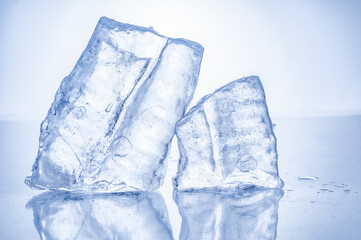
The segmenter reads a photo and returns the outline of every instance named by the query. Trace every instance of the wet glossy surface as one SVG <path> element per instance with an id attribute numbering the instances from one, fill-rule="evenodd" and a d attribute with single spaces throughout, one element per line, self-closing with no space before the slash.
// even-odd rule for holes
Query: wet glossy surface
<path id="1" fill-rule="evenodd" d="M 278 139 L 279 164 L 280 176 L 285 181 L 284 194 L 279 202 L 278 215 L 276 222 L 277 239 L 361 239 L 361 229 L 359 225 L 361 218 L 361 115 L 350 117 L 290 118 L 273 119 L 276 124 L 275 133 Z M 30 199 L 41 192 L 29 189 L 24 183 L 24 177 L 29 175 L 32 163 L 36 155 L 39 131 L 39 122 L 0 122 L 0 235 L 1 239 L 40 239 L 39 234 L 35 226 L 39 219 L 35 219 L 34 226 L 34 215 L 39 216 L 39 207 L 35 212 L 34 208 L 26 206 Z M 107 198 L 106 209 L 112 211 L 111 202 L 120 211 L 126 213 L 130 211 L 134 215 L 119 216 L 115 221 L 124 221 L 123 224 L 114 225 L 113 233 L 125 236 L 138 236 L 131 233 L 131 223 L 139 214 L 126 206 L 141 206 L 144 212 L 149 212 L 149 219 L 145 216 L 141 216 L 136 223 L 142 219 L 146 221 L 151 219 L 158 231 L 166 236 L 168 232 L 172 232 L 175 240 L 179 238 L 182 221 L 177 205 L 173 199 L 173 189 L 170 179 L 176 172 L 178 153 L 174 144 L 169 159 L 169 169 L 164 186 L 159 190 L 155 197 L 146 195 L 143 199 L 136 196 L 119 197 L 114 196 Z M 256 210 L 264 208 L 254 207 L 249 207 L 250 211 L 246 213 L 243 208 L 235 216 L 236 221 L 225 221 L 219 220 L 210 231 L 217 232 L 215 228 L 224 225 L 234 230 L 234 233 L 250 234 L 257 224 L 244 224 L 249 222 L 250 216 L 259 216 L 262 221 L 262 211 Z M 211 210 L 215 198 L 220 206 L 226 211 L 230 207 L 241 207 L 245 198 L 238 200 L 228 196 L 223 198 L 216 194 L 211 203 Z M 79 205 L 82 210 L 79 214 L 87 213 L 85 206 L 92 206 L 104 198 L 88 198 L 80 200 L 74 199 L 68 202 Z M 189 214 L 182 214 L 188 219 L 197 212 L 192 207 L 198 204 L 182 204 L 182 208 L 187 210 Z M 207 194 L 190 197 L 183 197 L 183 202 L 188 199 L 200 199 L 207 202 Z M 54 200 L 49 200 L 43 208 L 54 206 Z M 197 226 L 191 226 L 196 230 L 202 227 L 201 223 Z M 212 209 L 210 216 L 219 216 Z M 161 216 L 168 216 L 169 222 L 166 217 L 160 218 L 156 217 L 159 212 Z M 203 223 L 213 223 L 205 218 Z M 226 205 L 219 199 L 226 199 Z M 54 216 L 60 212 L 52 212 Z M 105 230 L 107 225 L 102 225 Z M 97 234 L 94 229 L 92 234 Z"/>

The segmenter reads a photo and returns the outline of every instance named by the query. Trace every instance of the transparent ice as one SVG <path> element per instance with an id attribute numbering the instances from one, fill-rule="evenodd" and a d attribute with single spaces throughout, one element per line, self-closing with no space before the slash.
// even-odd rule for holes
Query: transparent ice
<path id="1" fill-rule="evenodd" d="M 169 221 L 167 210 L 162 197 L 159 193 L 153 192 L 133 192 L 121 193 L 84 195 L 72 192 L 55 191 L 46 193 L 38 196 L 31 200 L 26 206 L 33 209 L 35 227 L 39 233 L 41 239 L 75 239 L 79 240 L 84 239 L 109 239 L 146 240 L 151 239 L 168 240 L 173 239 L 172 230 Z"/>
<path id="2" fill-rule="evenodd" d="M 183 39 L 172 39 L 159 35 L 151 28 L 146 28 L 120 23 L 102 16 L 87 46 L 73 70 L 62 82 L 45 120 L 42 122 L 38 154 L 32 169 L 32 176 L 26 178 L 26 182 L 30 187 L 41 188 L 74 190 L 111 191 L 153 190 L 160 186 L 164 178 L 166 165 L 165 159 L 169 144 L 174 134 L 175 124 L 183 115 L 192 98 L 197 82 L 203 51 L 202 45 Z"/>
<path id="3" fill-rule="evenodd" d="M 237 80 L 226 85 L 211 94 L 204 97 L 177 123 L 176 132 L 180 153 L 180 157 L 177 175 L 174 179 L 174 186 L 179 190 L 220 187 L 225 188 L 246 188 L 250 187 L 269 188 L 277 188 L 282 186 L 284 182 L 278 177 L 276 139 L 273 131 L 273 127 L 269 116 L 263 87 L 258 77 L 252 76 Z"/>
<path id="4" fill-rule="evenodd" d="M 210 191 L 174 192 L 174 198 L 177 203 L 179 211 L 182 217 L 182 225 L 179 240 L 185 240 L 191 239 L 204 240 L 212 239 L 217 240 L 229 240 L 248 239 L 267 240 L 276 239 L 278 215 L 277 216 L 278 203 L 284 192 L 279 189 L 264 189 L 262 190 L 255 190 L 240 192 L 233 192 L 223 193 L 215 191 Z"/>

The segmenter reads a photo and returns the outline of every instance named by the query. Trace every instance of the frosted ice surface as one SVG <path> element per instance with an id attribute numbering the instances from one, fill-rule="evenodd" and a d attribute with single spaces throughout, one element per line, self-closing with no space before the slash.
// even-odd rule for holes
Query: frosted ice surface
<path id="1" fill-rule="evenodd" d="M 252 76 L 234 81 L 201 99 L 177 124 L 176 131 L 180 153 L 180 157 L 177 175 L 174 179 L 174 186 L 179 190 L 219 187 L 226 188 L 245 188 L 249 187 L 272 188 L 282 187 L 283 183 L 278 174 L 276 141 L 266 103 L 263 87 L 258 77 Z"/>
<path id="2" fill-rule="evenodd" d="M 212 239 L 217 240 L 262 239 L 268 240 L 276 239 L 278 215 L 278 203 L 284 192 L 279 189 L 266 189 L 255 191 L 248 191 L 235 193 L 205 192 L 207 191 L 199 192 L 181 192 L 175 191 L 174 196 L 176 202 L 180 213 L 182 217 L 182 225 L 179 240 L 185 240 L 191 239 L 204 240 Z"/>
<path id="3" fill-rule="evenodd" d="M 192 98 L 197 83 L 203 48 L 197 43 L 182 39 L 172 39 L 159 35 L 151 29 L 125 24 L 103 17 L 99 21 L 87 46 L 70 75 L 63 80 L 47 115 L 41 126 L 41 130 L 38 154 L 32 169 L 32 175 L 25 180 L 30 187 L 56 189 L 109 191 L 154 190 L 160 186 L 164 178 L 166 164 L 165 159 L 169 144 L 174 134 L 175 124 L 183 115 Z"/>
<path id="4" fill-rule="evenodd" d="M 167 210 L 163 198 L 159 193 L 151 192 L 134 192 L 111 194 L 103 194 L 83 195 L 70 192 L 56 192 L 46 193 L 36 197 L 29 202 L 27 206 L 33 209 L 34 219 L 34 223 L 42 239 L 75 239 L 79 240 L 84 239 L 119 239 L 140 240 L 157 239 L 164 240 L 173 239 L 172 230 L 170 225 Z"/>

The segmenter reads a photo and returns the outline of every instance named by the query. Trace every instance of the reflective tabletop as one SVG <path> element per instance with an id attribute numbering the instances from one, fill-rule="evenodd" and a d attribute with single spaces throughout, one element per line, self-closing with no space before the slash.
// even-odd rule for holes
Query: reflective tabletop
<path id="1" fill-rule="evenodd" d="M 176 172 L 178 156 L 177 146 L 174 139 L 168 159 L 168 170 L 164 185 L 155 192 L 134 192 L 111 194 L 83 194 L 58 191 L 54 192 L 33 191 L 24 184 L 24 178 L 29 175 L 37 150 L 40 122 L 6 121 L 0 122 L 0 239 L 84 239 L 361 239 L 361 173 L 361 116 L 337 116 L 333 117 L 274 118 L 276 136 L 278 140 L 279 166 L 280 175 L 285 183 L 283 190 L 257 190 L 253 189 L 235 192 L 177 192 L 172 189 L 172 178 Z"/>

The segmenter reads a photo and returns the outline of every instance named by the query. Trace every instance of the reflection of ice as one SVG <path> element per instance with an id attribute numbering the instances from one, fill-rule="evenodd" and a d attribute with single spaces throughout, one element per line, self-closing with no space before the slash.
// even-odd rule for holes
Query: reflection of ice
<path id="1" fill-rule="evenodd" d="M 182 225 L 179 239 L 195 239 L 199 240 L 206 239 L 228 240 L 237 239 L 276 239 L 277 223 L 278 217 L 277 213 L 278 207 L 278 203 L 284 192 L 279 189 L 268 189 L 266 190 L 253 190 L 234 193 L 204 192 L 174 192 L 174 198 L 177 203 L 182 219 Z"/>
<path id="2" fill-rule="evenodd" d="M 134 239 L 138 240 L 143 239 L 173 239 L 167 211 L 162 196 L 158 193 L 152 193 L 140 192 L 116 194 L 83 195 L 78 193 L 60 192 L 50 192 L 38 196 L 31 200 L 26 206 L 33 208 L 34 222 L 36 227 L 42 239 Z"/>

